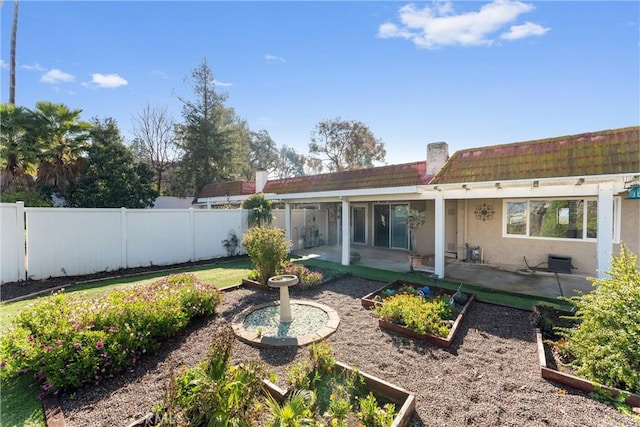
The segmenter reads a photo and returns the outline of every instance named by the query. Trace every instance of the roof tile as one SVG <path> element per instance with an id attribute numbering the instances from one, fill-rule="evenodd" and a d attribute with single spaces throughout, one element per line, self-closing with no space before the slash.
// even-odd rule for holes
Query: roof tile
<path id="1" fill-rule="evenodd" d="M 640 126 L 631 127 L 508 144 L 456 151 L 430 183 L 457 183 L 527 179 L 633 173 L 640 172 Z"/>

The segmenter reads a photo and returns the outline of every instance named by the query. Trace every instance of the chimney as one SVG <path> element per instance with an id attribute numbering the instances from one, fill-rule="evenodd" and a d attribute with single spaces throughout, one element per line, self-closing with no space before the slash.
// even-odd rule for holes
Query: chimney
<path id="1" fill-rule="evenodd" d="M 429 177 L 436 175 L 448 159 L 449 158 L 448 149 L 448 144 L 445 142 L 437 142 L 433 143 L 429 143 L 427 146 L 427 160 L 426 175 Z"/>
<path id="2" fill-rule="evenodd" d="M 268 172 L 265 170 L 261 169 L 256 171 L 256 190 L 255 188 L 256 193 L 260 193 L 263 192 L 264 188 L 265 187 L 268 180 Z"/>

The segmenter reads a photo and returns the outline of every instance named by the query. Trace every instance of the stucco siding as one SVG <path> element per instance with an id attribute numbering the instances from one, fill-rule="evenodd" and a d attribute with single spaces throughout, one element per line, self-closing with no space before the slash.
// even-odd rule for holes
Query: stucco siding
<path id="1" fill-rule="evenodd" d="M 528 266 L 546 268 L 549 253 L 568 256 L 572 258 L 573 273 L 584 275 L 596 275 L 596 241 L 543 239 L 511 237 L 504 237 L 502 232 L 503 212 L 503 199 L 479 199 L 466 201 L 466 211 L 461 211 L 460 215 L 466 217 L 466 235 L 463 244 L 467 243 L 472 247 L 480 247 L 483 262 L 498 265 L 504 265 L 511 268 L 524 269 Z M 485 216 L 484 220 L 476 215 L 475 211 L 481 208 L 483 204 L 492 208 L 494 212 L 492 219 Z M 465 227 L 463 219 L 461 226 Z"/>

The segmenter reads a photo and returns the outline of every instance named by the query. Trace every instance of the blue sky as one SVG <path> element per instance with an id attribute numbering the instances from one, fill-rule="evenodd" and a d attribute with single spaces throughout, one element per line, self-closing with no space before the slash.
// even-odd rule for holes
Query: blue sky
<path id="1" fill-rule="evenodd" d="M 307 153 L 311 132 L 318 121 L 337 117 L 364 122 L 386 146 L 389 165 L 425 159 L 427 142 L 447 141 L 451 152 L 461 149 L 635 125 L 640 123 L 640 2 L 540 1 L 449 2 L 353 1 L 246 2 L 242 1 L 154 2 L 41 2 L 21 0 L 17 48 L 17 104 L 32 108 L 39 99 L 60 102 L 83 111 L 83 119 L 114 117 L 128 141 L 131 137 L 131 117 L 147 103 L 166 106 L 179 122 L 181 109 L 177 96 L 192 97 L 183 79 L 206 57 L 214 72 L 219 90 L 229 94 L 228 102 L 253 130 L 266 129 L 277 143 Z M 5 0 L 1 8 L 0 99 L 7 102 L 9 47 L 13 2 Z"/>

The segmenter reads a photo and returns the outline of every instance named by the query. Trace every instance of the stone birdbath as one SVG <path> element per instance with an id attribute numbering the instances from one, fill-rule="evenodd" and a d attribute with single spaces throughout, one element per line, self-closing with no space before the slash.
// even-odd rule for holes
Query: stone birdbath
<path id="1" fill-rule="evenodd" d="M 291 286 L 298 284 L 299 281 L 297 275 L 278 275 L 268 279 L 268 287 L 279 288 L 280 292 L 280 322 L 289 323 L 293 321 L 288 289 Z"/>

